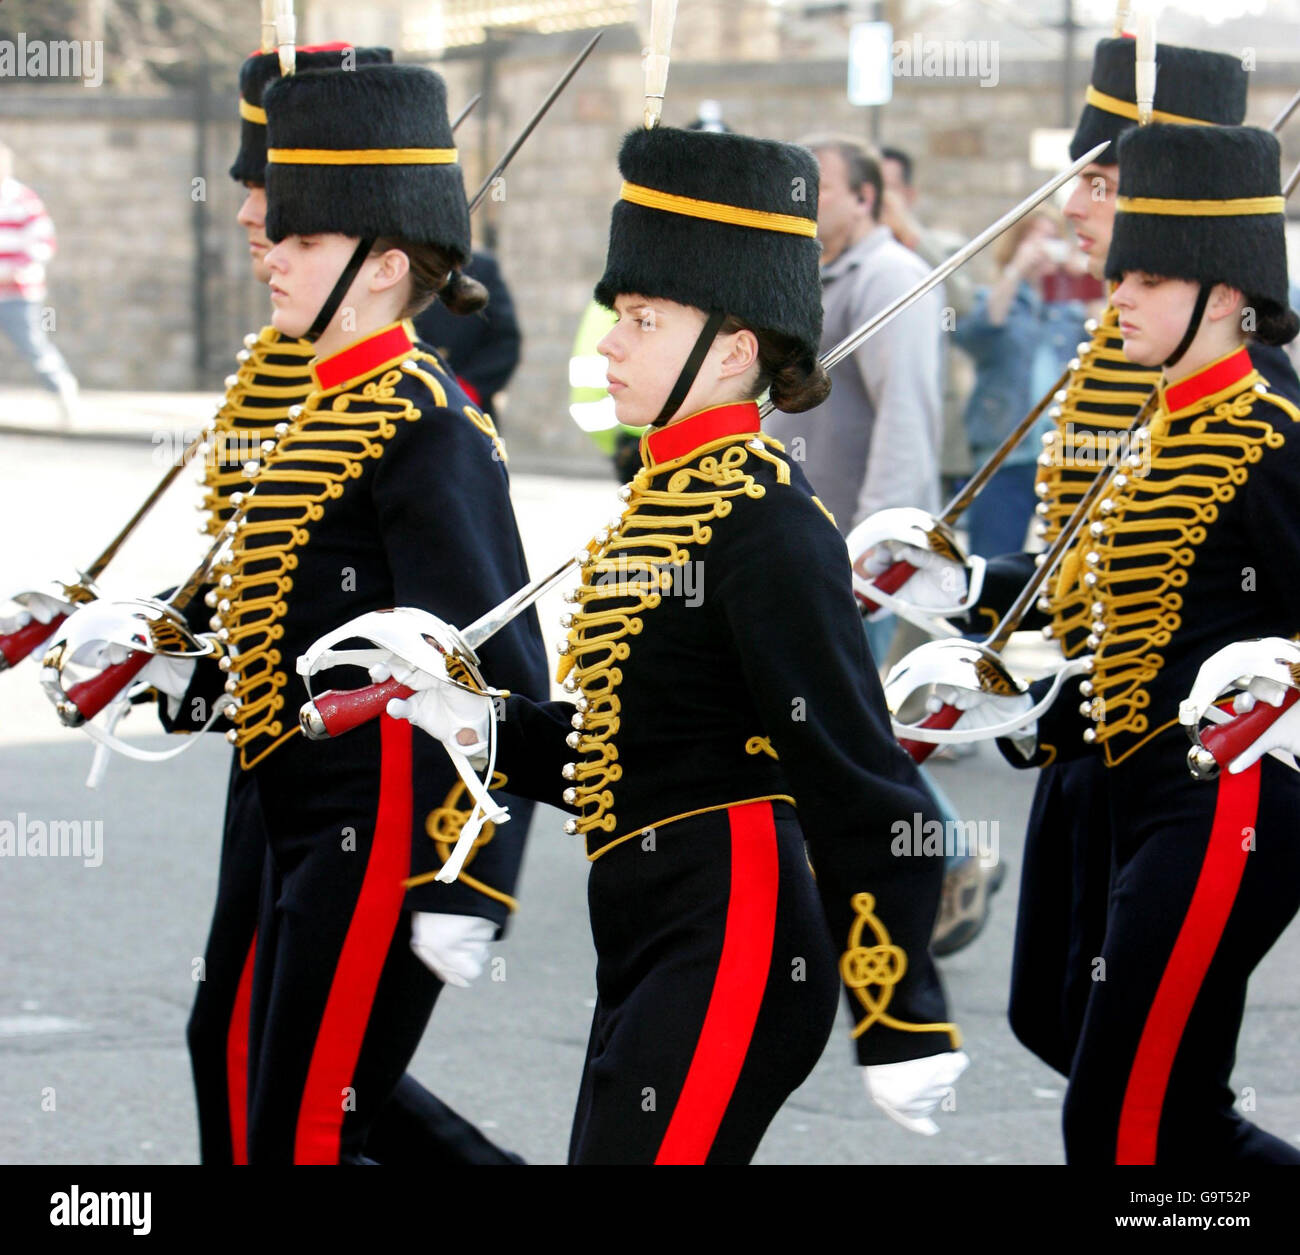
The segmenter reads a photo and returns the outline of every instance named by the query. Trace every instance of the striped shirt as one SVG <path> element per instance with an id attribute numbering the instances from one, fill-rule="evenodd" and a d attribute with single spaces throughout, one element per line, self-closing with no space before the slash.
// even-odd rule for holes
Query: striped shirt
<path id="1" fill-rule="evenodd" d="M 43 300 L 46 294 L 45 265 L 54 255 L 56 246 L 54 226 L 39 196 L 14 178 L 6 178 L 0 184 L 0 300 Z"/>

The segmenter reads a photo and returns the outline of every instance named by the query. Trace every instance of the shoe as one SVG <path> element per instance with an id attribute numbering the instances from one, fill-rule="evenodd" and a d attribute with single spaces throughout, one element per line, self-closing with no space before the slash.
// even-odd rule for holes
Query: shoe
<path id="1" fill-rule="evenodd" d="M 946 871 L 943 883 L 940 906 L 931 939 L 931 952 L 938 957 L 953 954 L 969 945 L 982 931 L 989 915 L 989 901 L 998 864 L 993 868 L 984 868 L 976 857 L 969 857 L 952 866 Z"/>

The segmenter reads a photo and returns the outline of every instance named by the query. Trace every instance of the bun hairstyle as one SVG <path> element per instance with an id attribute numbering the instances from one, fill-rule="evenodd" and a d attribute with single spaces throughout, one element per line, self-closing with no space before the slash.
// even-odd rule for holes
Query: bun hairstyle
<path id="1" fill-rule="evenodd" d="M 728 316 L 719 328 L 719 334 L 732 334 L 741 330 L 749 330 L 757 338 L 759 371 L 754 387 L 755 398 L 768 390 L 773 406 L 784 412 L 794 413 L 809 410 L 822 403 L 831 392 L 831 380 L 815 356 L 810 356 L 802 343 L 792 337 L 768 330 L 753 328 L 734 316 Z"/>
<path id="2" fill-rule="evenodd" d="M 485 308 L 488 302 L 488 292 L 482 284 L 456 269 L 457 259 L 447 250 L 432 244 L 421 244 L 395 237 L 382 237 L 375 242 L 370 256 L 379 255 L 394 248 L 405 253 L 409 260 L 410 295 L 399 317 L 404 319 L 413 317 L 439 299 L 451 313 L 462 315 L 475 313 Z"/>
<path id="3" fill-rule="evenodd" d="M 479 312 L 487 306 L 489 297 L 488 291 L 481 283 L 457 270 L 453 270 L 442 290 L 438 293 L 438 297 L 451 313 L 463 315 Z"/>
<path id="4" fill-rule="evenodd" d="M 1300 332 L 1300 317 L 1292 308 L 1279 306 L 1266 300 L 1260 300 L 1247 296 L 1244 304 L 1256 311 L 1255 327 L 1251 333 L 1252 337 L 1265 345 L 1280 346 L 1289 344 Z"/>

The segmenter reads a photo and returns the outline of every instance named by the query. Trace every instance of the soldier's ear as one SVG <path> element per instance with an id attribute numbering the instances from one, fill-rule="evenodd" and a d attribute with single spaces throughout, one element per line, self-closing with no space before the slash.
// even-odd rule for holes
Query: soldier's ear
<path id="1" fill-rule="evenodd" d="M 722 377 L 732 377 L 743 374 L 752 368 L 758 362 L 759 356 L 757 339 L 752 331 L 743 328 L 732 334 L 732 343 L 722 360 L 721 367 Z"/>
<path id="2" fill-rule="evenodd" d="M 379 257 L 379 263 L 371 283 L 371 290 L 376 293 L 389 290 L 406 278 L 410 270 L 410 259 L 402 249 L 390 248 Z"/>
<path id="3" fill-rule="evenodd" d="M 1216 322 L 1226 318 L 1236 318 L 1245 303 L 1245 296 L 1239 289 L 1223 283 L 1214 284 L 1206 309 L 1206 316 L 1209 321 Z"/>

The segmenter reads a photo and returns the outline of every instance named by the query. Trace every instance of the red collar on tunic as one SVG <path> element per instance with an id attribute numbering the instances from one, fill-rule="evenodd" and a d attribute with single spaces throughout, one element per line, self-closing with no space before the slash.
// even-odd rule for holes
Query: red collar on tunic
<path id="1" fill-rule="evenodd" d="M 386 367 L 395 365 L 409 356 L 415 344 L 413 328 L 409 321 L 405 320 L 386 327 L 334 354 L 313 363 L 312 372 L 320 390 L 330 391 L 372 376 Z"/>
<path id="2" fill-rule="evenodd" d="M 1174 414 L 1191 407 L 1204 398 L 1228 389 L 1251 374 L 1254 368 L 1246 347 L 1242 346 L 1227 355 L 1210 363 L 1194 374 L 1173 384 L 1162 385 L 1162 396 L 1166 412 Z"/>
<path id="3" fill-rule="evenodd" d="M 663 428 L 652 429 L 643 437 L 642 450 L 649 466 L 680 459 L 715 441 L 729 437 L 760 432 L 760 420 L 757 403 L 752 400 L 708 408 Z"/>

